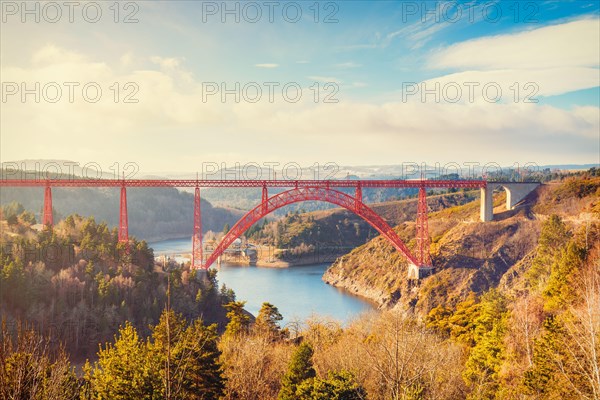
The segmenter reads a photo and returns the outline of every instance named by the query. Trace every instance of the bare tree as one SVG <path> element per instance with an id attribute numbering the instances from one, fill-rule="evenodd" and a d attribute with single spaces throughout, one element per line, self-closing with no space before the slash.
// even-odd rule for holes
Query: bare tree
<path id="1" fill-rule="evenodd" d="M 352 372 L 360 384 L 367 390 L 370 399 L 398 399 L 413 398 L 436 399 L 452 399 L 464 397 L 464 384 L 461 377 L 463 358 L 462 350 L 458 346 L 443 341 L 425 329 L 417 320 L 398 311 L 368 313 L 347 327 L 334 343 L 319 352 L 315 352 L 315 367 L 319 372 L 348 370 Z"/>
<path id="2" fill-rule="evenodd" d="M 40 335 L 31 329 L 18 324 L 15 333 L 10 332 L 4 320 L 0 332 L 0 397 L 4 399 L 44 399 L 53 400 L 78 398 L 77 381 L 64 350 L 60 348 L 53 351 L 49 339 Z"/>
<path id="3" fill-rule="evenodd" d="M 222 353 L 221 360 L 224 367 L 224 375 L 227 380 L 226 399 L 264 400 L 276 399 L 280 388 L 280 382 L 286 368 L 293 346 L 284 342 L 273 342 L 271 335 L 256 333 L 241 335 L 222 341 L 220 345 Z"/>
<path id="4" fill-rule="evenodd" d="M 600 399 L 600 258 L 593 263 L 589 263 L 588 267 L 583 272 L 579 280 L 579 291 L 582 300 L 580 304 L 570 307 L 569 312 L 575 317 L 566 320 L 565 327 L 570 338 L 575 345 L 574 348 L 566 348 L 575 360 L 574 364 L 576 374 L 584 377 L 584 387 L 579 388 L 577 382 L 572 382 L 575 390 L 581 394 L 581 398 Z"/>

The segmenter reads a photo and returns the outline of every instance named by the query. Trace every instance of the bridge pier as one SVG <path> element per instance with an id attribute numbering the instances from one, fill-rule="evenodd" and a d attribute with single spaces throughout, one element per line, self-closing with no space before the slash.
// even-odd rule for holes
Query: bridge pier
<path id="1" fill-rule="evenodd" d="M 428 208 L 426 196 L 426 189 L 424 185 L 418 189 L 419 191 L 416 226 L 416 258 L 418 265 L 413 262 L 409 262 L 408 271 L 408 280 L 417 280 L 425 278 L 433 273 L 433 267 L 430 252 L 430 242 L 428 224 Z"/>
<path id="2" fill-rule="evenodd" d="M 191 265 L 192 269 L 203 269 L 202 262 L 203 254 L 202 256 L 203 246 L 202 239 L 201 216 L 201 211 L 200 190 L 198 186 L 195 189 L 194 214 L 194 226 L 192 242 L 193 247 L 192 254 L 192 260 Z"/>
<path id="3" fill-rule="evenodd" d="M 261 202 L 263 214 L 264 212 L 265 214 L 268 207 L 268 198 L 269 200 L 268 194 L 268 190 L 266 185 L 263 185 L 262 190 L 262 202 Z"/>
<path id="4" fill-rule="evenodd" d="M 362 188 L 360 184 L 361 183 L 358 183 L 355 190 L 355 208 L 358 209 L 359 209 L 360 205 L 362 202 L 363 197 L 362 194 Z"/>
<path id="5" fill-rule="evenodd" d="M 419 263 L 420 267 L 425 268 L 432 266 L 432 263 L 430 255 L 430 242 L 428 224 L 428 210 L 425 186 L 419 188 L 418 207 L 417 211 L 416 232 L 416 258 Z"/>
<path id="6" fill-rule="evenodd" d="M 434 267 L 432 266 L 418 266 L 412 263 L 409 263 L 408 268 L 408 279 L 411 280 L 417 280 L 422 279 L 433 274 Z"/>
<path id="7" fill-rule="evenodd" d="M 493 189 L 488 185 L 480 189 L 481 194 L 480 199 L 480 219 L 484 222 L 488 222 L 493 220 Z"/>
<path id="8" fill-rule="evenodd" d="M 124 184 L 121 188 L 120 203 L 120 216 L 119 220 L 118 241 L 124 243 L 129 242 L 128 231 L 128 222 L 127 205 L 127 201 L 126 188 Z"/>
<path id="9" fill-rule="evenodd" d="M 45 226 L 53 226 L 53 218 L 52 195 L 51 188 L 48 184 L 45 189 L 44 198 L 44 203 L 42 223 Z"/>
<path id="10" fill-rule="evenodd" d="M 506 192 L 506 210 L 513 210 L 517 204 L 538 187 L 541 184 L 537 182 L 488 182 L 485 187 L 481 187 L 480 214 L 480 219 L 484 222 L 488 222 L 493 220 L 493 192 L 495 188 L 502 187 Z"/>

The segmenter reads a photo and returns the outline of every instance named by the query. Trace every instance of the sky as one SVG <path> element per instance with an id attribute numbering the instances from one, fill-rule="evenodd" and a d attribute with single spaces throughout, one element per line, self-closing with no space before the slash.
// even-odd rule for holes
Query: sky
<path id="1" fill-rule="evenodd" d="M 5 162 L 27 159 L 64 159 L 108 166 L 135 162 L 141 171 L 199 171 L 201 163 L 278 163 L 360 165 L 390 165 L 408 162 L 427 163 L 571 164 L 600 163 L 600 2 L 583 0 L 443 2 L 405 1 L 227 1 L 137 1 L 19 2 L 2 0 L 1 7 L 0 71 L 2 84 L 0 119 L 0 161 Z"/>

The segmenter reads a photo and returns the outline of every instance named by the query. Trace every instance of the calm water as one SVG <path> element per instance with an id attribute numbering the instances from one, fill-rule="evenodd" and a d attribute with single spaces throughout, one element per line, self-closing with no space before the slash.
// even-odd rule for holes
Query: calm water
<path id="1" fill-rule="evenodd" d="M 183 239 L 173 239 L 162 241 L 157 242 L 149 243 L 149 246 L 153 248 L 155 256 L 166 254 L 170 255 L 173 254 L 178 254 L 191 253 L 191 247 L 192 245 L 191 238 L 187 238 Z"/>
<path id="2" fill-rule="evenodd" d="M 284 318 L 283 324 L 297 319 L 304 320 L 314 314 L 335 318 L 340 321 L 345 322 L 363 312 L 373 308 L 372 304 L 326 284 L 320 279 L 330 264 L 322 264 L 284 268 L 264 268 L 252 266 L 234 266 L 223 263 L 217 275 L 218 283 L 223 284 L 235 291 L 237 299 L 247 301 L 245 308 L 256 316 L 263 302 L 269 302 L 278 307 Z M 155 251 L 155 255 L 189 253 L 191 249 L 191 240 L 187 238 L 151 243 L 150 245 Z"/>

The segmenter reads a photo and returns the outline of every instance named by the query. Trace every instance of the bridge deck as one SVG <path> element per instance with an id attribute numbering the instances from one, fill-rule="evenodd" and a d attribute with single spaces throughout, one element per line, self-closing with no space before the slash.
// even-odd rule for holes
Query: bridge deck
<path id="1" fill-rule="evenodd" d="M 230 188 L 241 187 L 305 187 L 328 188 L 418 188 L 422 187 L 437 188 L 482 188 L 486 186 L 487 182 L 483 180 L 437 180 L 433 179 L 417 180 L 203 180 L 167 179 L 163 180 L 151 179 L 18 179 L 10 179 L 2 178 L 0 182 L 0 186 L 13 187 L 120 187 L 201 187 L 205 188 L 214 187 Z"/>

